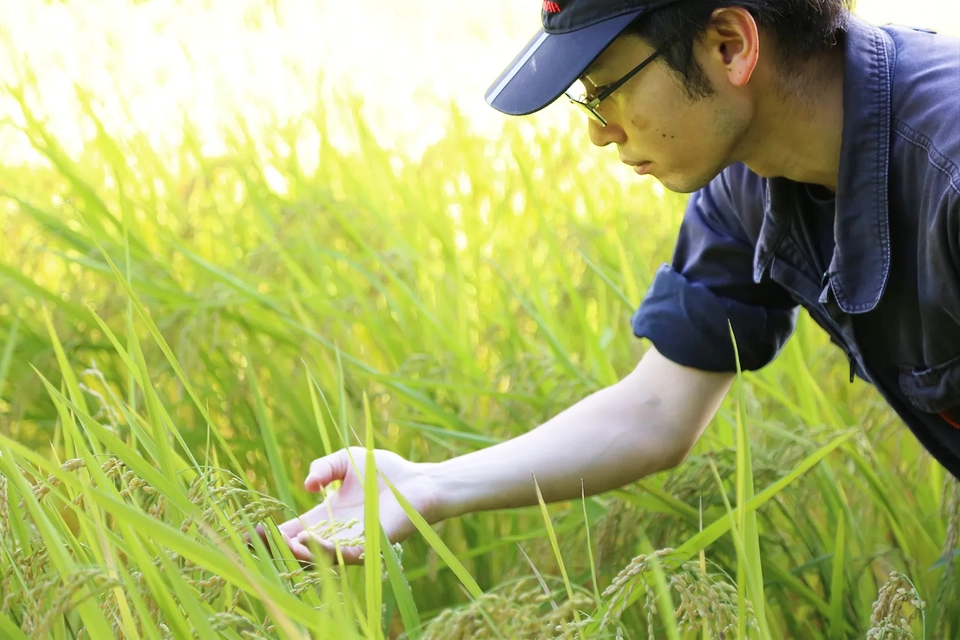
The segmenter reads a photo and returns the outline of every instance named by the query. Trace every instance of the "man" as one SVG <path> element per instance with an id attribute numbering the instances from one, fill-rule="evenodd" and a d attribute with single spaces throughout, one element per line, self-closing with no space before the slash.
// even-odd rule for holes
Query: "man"
<path id="1" fill-rule="evenodd" d="M 774 359 L 792 332 L 799 307 L 804 307 L 848 356 L 851 374 L 872 382 L 925 447 L 952 475 L 960 477 L 960 45 L 955 39 L 905 28 L 871 26 L 850 13 L 841 0 L 660 0 L 561 0 L 543 2 L 543 27 L 489 89 L 486 101 L 504 113 L 523 116 L 566 96 L 588 113 L 591 142 L 601 146 L 615 144 L 622 160 L 676 192 L 691 193 L 672 263 L 661 267 L 632 322 L 634 334 L 653 343 L 635 370 L 615 385 L 595 393 L 534 430 L 495 446 L 437 464 L 413 464 L 387 451 L 377 451 L 377 465 L 430 523 L 468 512 L 536 504 L 533 473 L 548 502 L 575 498 L 610 490 L 682 463 L 731 386 L 737 366 L 729 330 L 732 326 L 743 370 L 757 370 Z M 363 495 L 346 450 L 314 461 L 304 487 L 314 493 L 336 479 L 345 482 L 325 503 L 280 527 L 296 557 L 311 559 L 309 526 L 328 519 L 363 519 Z M 403 540 L 415 530 L 386 487 L 380 494 L 382 523 L 392 541 Z M 577 98 L 566 90 L 579 80 L 585 95 Z M 343 549 L 346 561 L 357 561 L 359 547 Z M 319 548 L 332 553 L 331 540 L 317 539 Z M 353 450 L 355 461 L 363 467 L 362 449 Z"/>

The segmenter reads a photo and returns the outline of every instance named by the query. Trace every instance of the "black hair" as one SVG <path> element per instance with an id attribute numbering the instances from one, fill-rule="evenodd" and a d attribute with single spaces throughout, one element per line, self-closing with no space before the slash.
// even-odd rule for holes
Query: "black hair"
<path id="1" fill-rule="evenodd" d="M 751 13 L 759 28 L 771 33 L 776 38 L 778 59 L 785 75 L 793 75 L 802 62 L 836 47 L 845 28 L 853 0 L 683 0 L 658 9 L 635 20 L 622 32 L 638 35 L 656 50 L 673 43 L 662 55 L 662 60 L 680 76 L 684 88 L 692 99 L 708 97 L 715 91 L 693 54 L 693 47 L 711 25 L 713 11 L 727 7 L 742 7 Z"/>

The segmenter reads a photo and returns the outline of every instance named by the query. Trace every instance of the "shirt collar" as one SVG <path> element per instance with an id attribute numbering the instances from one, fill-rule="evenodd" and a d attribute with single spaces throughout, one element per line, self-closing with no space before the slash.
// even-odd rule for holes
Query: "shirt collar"
<path id="1" fill-rule="evenodd" d="M 844 119 L 835 226 L 836 248 L 827 274 L 839 307 L 846 313 L 862 313 L 872 310 L 880 300 L 888 279 L 890 262 L 888 191 L 893 66 L 895 55 L 893 41 L 885 32 L 850 14 L 845 35 Z M 797 184 L 782 178 L 774 178 L 767 181 L 764 218 L 754 260 L 754 280 L 759 282 L 773 259 L 777 247 L 790 229 L 790 216 L 796 215 Z"/>

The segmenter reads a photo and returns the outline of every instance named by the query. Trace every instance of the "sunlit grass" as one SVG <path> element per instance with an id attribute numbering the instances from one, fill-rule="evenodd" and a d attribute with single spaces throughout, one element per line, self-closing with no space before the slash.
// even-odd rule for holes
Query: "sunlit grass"
<path id="1" fill-rule="evenodd" d="M 420 532 L 396 551 L 366 513 L 366 567 L 301 567 L 273 536 L 273 557 L 249 532 L 255 524 L 286 520 L 316 500 L 299 488 L 311 460 L 345 445 L 389 449 L 417 461 L 440 461 L 520 434 L 632 369 L 645 346 L 630 336 L 629 319 L 657 265 L 670 257 L 683 198 L 658 192 L 650 182 L 595 179 L 617 168 L 594 155 L 575 123 L 556 131 L 509 119 L 493 137 L 472 133 L 462 113 L 451 112 L 444 136 L 420 155 L 386 149 L 352 101 L 324 105 L 261 130 L 240 117 L 212 156 L 189 118 L 172 150 L 114 126 L 90 91 L 77 93 L 91 135 L 79 151 L 68 149 L 41 114 L 35 84 L 26 82 L 10 88 L 23 139 L 44 162 L 28 166 L 6 165 L 0 175 L 0 279 L 5 294 L 0 305 L 0 632 L 5 637 L 238 637 L 617 637 L 717 638 L 727 626 L 727 637 L 846 638 L 906 623 L 916 637 L 947 638 L 960 632 L 954 571 L 960 494 L 869 386 L 847 383 L 845 362 L 806 316 L 775 365 L 743 375 L 687 462 L 679 468 L 603 496 L 506 512 L 471 514 L 432 527 L 409 511 Z M 333 145 L 333 128 L 354 141 L 352 152 Z M 377 486 L 367 455 L 365 484 Z M 317 141 L 303 158 L 301 140 Z"/>

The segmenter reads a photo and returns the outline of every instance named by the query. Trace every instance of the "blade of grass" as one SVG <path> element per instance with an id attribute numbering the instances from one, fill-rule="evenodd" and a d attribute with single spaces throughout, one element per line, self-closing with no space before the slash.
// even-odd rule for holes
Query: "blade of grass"
<path id="1" fill-rule="evenodd" d="M 768 502 L 780 492 L 859 432 L 851 430 L 841 435 L 808 456 L 788 474 L 757 495 L 744 506 L 738 506 L 734 512 L 743 509 L 754 511 Z M 693 536 L 663 560 L 668 562 L 671 567 L 678 566 L 717 540 L 731 529 L 731 520 L 726 516 L 718 519 L 701 532 Z M 584 629 L 585 637 L 598 633 L 602 612 L 598 618 Z M 636 590 L 627 599 L 627 606 L 634 604 L 643 594 Z"/>
<path id="2" fill-rule="evenodd" d="M 81 307 L 66 300 L 62 300 L 58 295 L 46 289 L 15 269 L 0 262 L 0 275 L 3 279 L 11 281 L 26 292 L 40 300 L 52 303 L 72 318 L 82 318 L 84 314 Z"/>
<path id="3" fill-rule="evenodd" d="M 831 638 L 845 638 L 843 624 L 843 610 L 845 587 L 845 531 L 846 515 L 841 511 L 838 520 L 832 567 L 832 574 L 830 598 L 830 622 L 829 629 Z"/>
<path id="4" fill-rule="evenodd" d="M 68 552 L 59 528 L 50 520 L 46 511 L 37 500 L 17 466 L 13 452 L 7 445 L 9 441 L 4 436 L 0 441 L 0 469 L 8 479 L 8 490 L 12 486 L 21 497 L 48 551 L 49 558 L 53 563 L 61 580 L 67 580 L 77 570 L 77 564 Z M 93 599 L 84 599 L 76 608 L 92 637 L 108 637 L 113 634 L 104 615 Z M 77 479 L 72 476 L 68 476 L 72 481 Z"/>
<path id="5" fill-rule="evenodd" d="M 14 351 L 17 345 L 20 322 L 20 318 L 15 316 L 5 343 L 3 352 L 0 356 L 0 398 L 2 398 L 6 380 L 8 374 Z"/>
<path id="6" fill-rule="evenodd" d="M 118 437 L 93 419 L 52 386 L 38 371 L 37 373 L 51 397 L 69 407 L 81 422 L 86 430 L 102 442 L 109 451 L 161 493 L 185 515 L 199 515 L 198 509 L 181 493 L 175 480 L 172 482 L 159 472 Z M 19 446 L 19 443 L 14 443 L 1 434 L 0 439 L 7 441 L 10 446 Z M 19 450 L 22 455 L 34 455 L 33 451 Z M 38 460 L 44 460 L 38 456 Z"/>
<path id="7" fill-rule="evenodd" d="M 75 374 L 52 323 L 49 312 L 45 303 L 43 303 L 41 316 L 48 334 L 52 348 L 53 347 L 62 377 L 63 383 L 66 387 L 73 402 L 85 412 L 87 411 L 86 400 L 84 395 L 80 388 Z M 68 448 L 70 444 L 68 439 Z"/>
<path id="8" fill-rule="evenodd" d="M 119 522 L 127 522 L 140 531 L 149 531 L 152 541 L 176 552 L 183 557 L 216 574 L 240 588 L 258 593 L 263 601 L 276 606 L 281 615 L 278 624 L 287 616 L 309 626 L 313 625 L 313 609 L 309 607 L 276 584 L 266 582 L 243 569 L 241 565 L 223 555 L 223 549 L 193 540 L 179 530 L 97 489 L 88 489 L 85 495 L 112 515 Z M 0 452 L 7 452 L 7 460 L 15 450 L 26 459 L 33 459 L 51 465 L 37 454 L 0 434 Z M 58 470 L 48 469 L 64 484 L 78 489 L 86 487 L 75 475 Z M 59 544 L 52 547 L 60 554 L 54 557 L 63 559 L 64 566 L 69 567 L 68 558 Z M 235 532 L 230 531 L 235 543 L 243 546 Z M 162 494 L 172 501 L 179 491 L 171 494 Z M 53 541 L 55 534 L 50 532 L 45 539 Z M 0 455 L 0 468 L 4 462 L 4 455 Z M 34 498 L 31 491 L 29 497 Z"/>
<path id="9" fill-rule="evenodd" d="M 500 265 L 488 259 L 485 262 L 500 275 L 504 283 L 510 290 L 514 298 L 532 318 L 542 332 L 553 353 L 562 363 L 570 375 L 586 384 L 593 384 L 582 368 L 574 364 L 567 349 L 546 320 L 537 311 L 529 300 L 518 291 Z"/>
<path id="10" fill-rule="evenodd" d="M 650 570 L 653 574 L 658 604 L 657 608 L 668 637 L 672 640 L 680 640 L 679 630 L 674 605 L 663 566 L 644 530 L 641 526 L 639 532 L 642 551 L 650 562 Z"/>
<path id="11" fill-rule="evenodd" d="M 760 551 L 758 525 L 755 511 L 738 508 L 747 503 L 755 497 L 754 489 L 753 466 L 750 441 L 746 425 L 745 392 L 737 342 L 732 326 L 728 321 L 729 331 L 734 351 L 736 366 L 736 408 L 737 501 L 740 525 L 740 533 L 744 536 L 743 544 L 746 554 L 741 556 L 738 566 L 738 592 L 741 585 L 747 588 L 754 607 L 761 638 L 765 640 L 771 639 L 766 613 L 766 600 L 763 587 L 762 561 Z M 742 621 L 745 617 L 744 610 L 739 617 Z"/>
<path id="12" fill-rule="evenodd" d="M 263 441 L 263 449 L 266 454 L 273 477 L 275 487 L 281 502 L 291 507 L 295 504 L 285 463 L 278 444 L 274 427 L 264 402 L 251 355 L 248 351 L 245 355 L 247 363 L 247 377 L 249 384 L 249 389 L 253 400 L 255 413 Z"/>
<path id="13" fill-rule="evenodd" d="M 105 259 L 109 264 L 116 280 L 120 283 L 137 312 L 174 371 L 184 390 L 193 401 L 198 410 L 208 424 L 215 424 L 211 419 L 204 403 L 200 401 L 199 397 L 183 371 L 171 349 L 147 311 L 128 282 L 104 248 L 94 236 L 98 248 Z M 88 231 L 93 237 L 93 233 L 85 217 L 81 215 L 81 219 Z M 146 395 L 150 395 L 152 387 L 146 383 L 143 387 Z M 143 370 L 142 375 L 144 380 L 148 380 L 147 370 Z M 190 451 L 181 441 L 181 445 L 185 447 L 187 456 L 190 456 Z M 224 444 L 224 450 L 229 453 L 229 448 Z M 138 347 L 137 341 L 133 341 L 133 346 Z M 178 432 L 174 430 L 175 435 L 179 436 Z M 242 468 L 238 463 L 236 468 Z M 196 466 L 196 461 L 192 460 Z"/>
<path id="14" fill-rule="evenodd" d="M 0 632 L 2 632 L 4 638 L 11 640 L 29 640 L 27 636 L 21 631 L 21 629 L 10 620 L 5 613 L 0 612 Z"/>
<path id="15" fill-rule="evenodd" d="M 536 491 L 541 511 L 554 554 L 557 560 L 563 581 L 567 592 L 568 600 L 573 603 L 574 598 L 573 591 L 558 544 L 557 539 L 547 507 L 542 495 L 539 485 L 536 479 L 535 474 L 531 474 Z M 573 611 L 576 624 L 578 628 L 581 623 L 579 613 L 575 607 Z"/>
<path id="16" fill-rule="evenodd" d="M 498 536 L 495 541 L 470 548 L 460 554 L 460 558 L 467 559 L 483 556 L 499 550 L 510 547 L 518 543 L 533 540 L 542 539 L 547 533 L 546 528 L 525 529 L 523 533 L 515 535 Z M 409 567 L 405 574 L 408 580 L 412 582 L 422 579 L 432 572 L 447 570 L 443 567 L 435 568 L 427 566 Z M 581 527 L 577 521 L 570 520 L 555 526 L 555 531 L 559 534 L 569 533 Z"/>
<path id="17" fill-rule="evenodd" d="M 699 564 L 701 572 L 705 575 L 707 575 L 707 568 L 705 550 L 701 549 L 699 553 Z M 703 530 L 703 507 L 702 492 L 700 492 L 699 499 L 699 513 L 698 529 L 701 533 Z M 702 629 L 703 640 L 707 640 L 711 637 L 710 626 L 710 621 L 704 621 L 703 631 Z"/>
<path id="18" fill-rule="evenodd" d="M 163 572 L 166 576 L 166 582 L 173 590 L 186 613 L 187 618 L 195 633 L 201 638 L 213 638 L 217 635 L 210 623 L 204 606 L 199 599 L 199 594 L 185 583 L 182 576 L 165 552 L 160 551 L 157 555 L 161 563 Z"/>
<path id="19" fill-rule="evenodd" d="M 413 640 L 419 640 L 423 635 L 422 623 L 415 603 L 410 585 L 405 575 L 396 551 L 392 544 L 384 544 L 383 549 L 385 562 L 390 583 L 407 637 Z M 385 532 L 381 527 L 381 535 L 384 540 L 388 540 Z"/>
<path id="20" fill-rule="evenodd" d="M 712 458 L 709 464 L 731 524 L 731 535 L 737 551 L 738 563 L 738 576 L 737 583 L 738 605 L 737 620 L 738 624 L 737 635 L 738 640 L 746 640 L 748 636 L 748 627 L 749 611 L 747 607 L 747 601 L 751 598 L 747 592 L 746 577 L 746 572 L 740 570 L 740 565 L 745 564 L 747 555 L 744 537 L 741 533 L 740 529 L 742 522 L 736 515 L 731 505 L 718 470 Z"/>
<path id="21" fill-rule="evenodd" d="M 275 605 L 278 610 L 293 620 L 309 626 L 313 626 L 315 615 L 314 610 L 284 589 L 258 576 L 252 575 L 226 556 L 220 548 L 191 539 L 178 530 L 124 503 L 98 492 L 90 492 L 91 499 L 118 518 L 143 531 L 149 531 L 152 541 L 174 551 L 188 560 L 220 576 L 237 587 L 246 590 L 251 590 L 260 595 L 262 599 Z"/>
<path id="22" fill-rule="evenodd" d="M 365 576 L 367 619 L 367 626 L 374 640 L 382 639 L 382 573 L 380 553 L 381 542 L 380 535 L 379 500 L 379 487 L 374 449 L 374 442 L 372 420 L 367 393 L 363 393 L 363 403 L 365 426 L 365 444 L 366 448 L 365 473 L 363 486 L 364 494 Z M 389 546 L 389 541 L 384 542 Z"/>
<path id="23" fill-rule="evenodd" d="M 125 587 L 125 597 L 130 599 L 141 620 L 151 620 L 151 616 L 149 607 L 126 567 L 124 563 L 118 563 L 116 569 Z M 149 638 L 149 640 L 161 640 L 160 630 L 151 624 L 142 624 L 140 630 L 145 638 Z M 133 627 L 126 630 L 128 637 L 133 638 L 138 637 Z"/>
<path id="24" fill-rule="evenodd" d="M 140 388 L 146 390 L 150 378 L 142 378 L 139 366 L 121 344 L 114 333 L 102 318 L 91 310 L 89 315 L 99 326 L 113 346 L 117 354 L 127 367 L 130 374 Z M 221 446 L 221 450 L 232 463 L 234 470 L 243 468 L 220 432 L 209 418 L 209 412 L 205 411 L 204 415 L 209 434 L 213 435 Z M 139 343 L 132 328 L 132 320 L 128 321 L 128 347 L 135 352 L 140 352 Z M 124 414 L 132 430 L 138 429 L 136 416 L 120 403 L 116 402 L 119 408 Z M 155 460 L 159 460 L 159 455 L 150 437 L 150 443 L 143 444 L 153 455 Z M 174 429 L 174 436 L 186 450 L 189 456 L 189 449 L 183 441 L 178 431 Z M 136 433 L 136 437 L 142 439 L 147 435 L 145 431 L 141 433 Z M 190 460 L 194 467 L 200 466 L 192 456 Z M 134 396 L 136 388 L 131 386 L 130 395 Z M 112 390 L 108 387 L 108 391 L 115 400 Z M 136 405 L 130 402 L 129 406 L 132 410 Z"/>
<path id="25" fill-rule="evenodd" d="M 326 422 L 321 411 L 317 395 L 320 389 L 319 385 L 312 371 L 307 366 L 307 373 L 309 382 L 308 387 L 310 393 L 311 403 L 317 428 L 319 432 L 324 449 L 323 454 L 330 455 L 333 451 L 329 434 L 327 433 Z"/>
<path id="26" fill-rule="evenodd" d="M 573 282 L 568 264 L 563 252 L 557 242 L 556 234 L 547 232 L 542 235 L 549 248 L 549 255 L 555 257 L 556 272 L 566 291 L 567 296 L 573 312 L 566 317 L 567 321 L 579 322 L 580 326 L 576 332 L 584 341 L 584 347 L 588 357 L 591 356 L 602 383 L 608 385 L 615 383 L 618 377 L 609 360 L 603 357 L 603 351 L 596 331 L 591 328 L 588 321 L 589 315 L 586 311 L 582 296 Z M 541 227 L 545 229 L 551 228 L 545 218 L 543 204 L 538 190 L 534 187 L 528 165 L 514 154 L 520 174 L 527 188 L 528 196 Z"/>
<path id="27" fill-rule="evenodd" d="M 590 524 L 587 512 L 586 504 L 585 487 L 582 479 L 581 481 L 581 500 L 583 509 L 584 521 L 584 529 L 586 536 L 586 542 L 591 572 L 591 580 L 594 592 L 595 602 L 598 606 L 602 601 L 599 589 L 599 583 L 594 556 L 591 543 Z"/>
<path id="28" fill-rule="evenodd" d="M 150 589 L 149 591 L 163 613 L 163 618 L 155 622 L 163 622 L 170 628 L 174 636 L 185 637 L 192 637 L 190 627 L 172 596 L 169 585 L 165 584 L 160 571 L 149 556 L 147 551 L 152 544 L 150 540 L 143 540 L 137 527 L 127 519 L 120 519 L 117 526 L 121 531 L 125 540 L 129 542 L 127 546 L 129 555 L 136 560 L 136 565 Z M 149 616 L 145 621 L 144 627 L 154 622 Z M 162 551 L 157 556 L 163 557 L 166 553 Z"/>
<path id="29" fill-rule="evenodd" d="M 391 490 L 404 512 L 427 542 L 454 573 L 473 598 L 478 599 L 482 597 L 484 592 L 447 546 L 443 542 L 432 528 L 395 486 L 385 475 L 381 474 L 381 477 Z"/>

